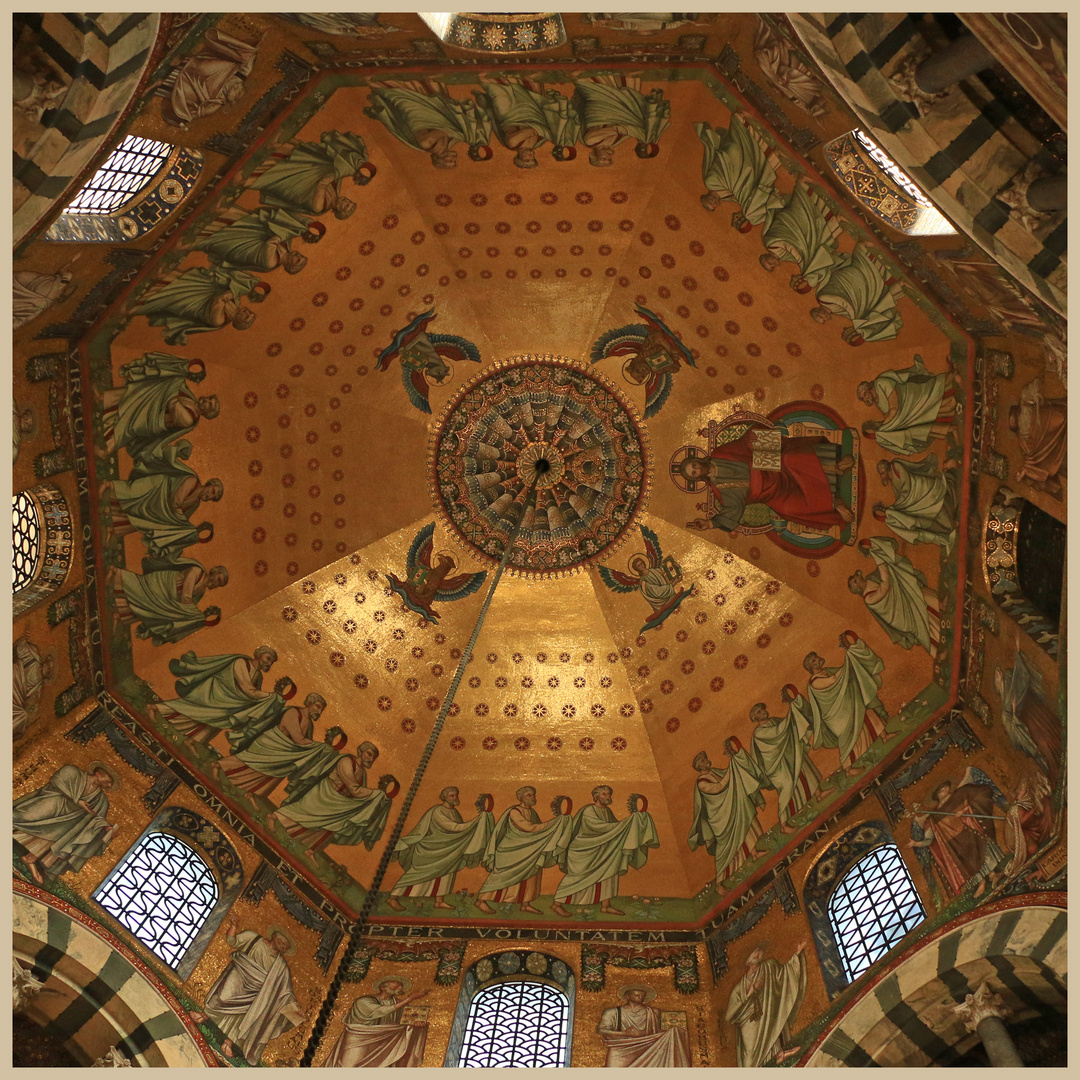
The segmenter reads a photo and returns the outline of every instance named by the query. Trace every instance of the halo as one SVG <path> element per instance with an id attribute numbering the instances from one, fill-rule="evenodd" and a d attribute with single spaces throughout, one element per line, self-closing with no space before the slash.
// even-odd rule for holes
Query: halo
<path id="1" fill-rule="evenodd" d="M 380 979 L 375 985 L 375 990 L 381 990 L 384 985 L 389 982 L 395 982 L 401 985 L 403 992 L 407 992 L 411 989 L 412 983 L 410 979 L 402 976 L 390 976 Z"/>
<path id="2" fill-rule="evenodd" d="M 455 569 L 459 566 L 458 561 L 454 554 L 447 549 L 436 552 L 433 556 L 433 563 L 444 556 L 452 560 Z"/>
<path id="3" fill-rule="evenodd" d="M 111 778 L 113 782 L 113 786 L 112 790 L 117 791 L 122 790 L 122 781 L 120 777 L 113 768 L 102 761 L 98 760 L 94 760 L 89 763 L 87 769 L 90 773 L 99 769 L 107 773 Z"/>
<path id="4" fill-rule="evenodd" d="M 268 925 L 266 933 L 266 937 L 267 941 L 271 940 L 274 935 L 278 934 L 285 938 L 289 943 L 290 947 L 286 955 L 290 956 L 295 954 L 297 947 L 293 938 L 280 925 Z"/>
<path id="5" fill-rule="evenodd" d="M 689 443 L 677 449 L 672 456 L 669 462 L 669 476 L 675 486 L 681 490 L 691 493 L 695 493 L 703 489 L 705 485 L 704 481 L 690 481 L 681 474 L 679 467 L 684 460 L 688 458 L 706 459 L 708 456 L 702 448 Z"/>
<path id="6" fill-rule="evenodd" d="M 624 362 L 621 369 L 624 380 L 633 385 L 638 386 L 642 385 L 648 378 L 637 379 L 632 376 L 629 371 L 629 366 L 639 356 L 630 354 Z"/>
<path id="7" fill-rule="evenodd" d="M 617 993 L 620 1000 L 624 1000 L 626 995 L 632 990 L 640 990 L 645 991 L 646 995 L 645 1000 L 646 1003 L 653 1000 L 657 996 L 657 992 L 654 988 L 641 984 L 632 984 L 625 984 L 619 987 Z"/>
<path id="8" fill-rule="evenodd" d="M 429 383 L 440 386 L 448 383 L 453 380 L 454 372 L 454 365 L 451 359 L 436 349 L 436 352 L 444 362 L 447 368 L 447 375 L 440 379 L 435 379 L 428 371 L 424 370 L 424 377 Z"/>
<path id="9" fill-rule="evenodd" d="M 631 554 L 628 558 L 627 563 L 627 568 L 632 574 L 637 575 L 633 568 L 633 562 L 638 558 L 643 558 L 648 565 L 649 559 L 647 553 L 642 551 Z"/>

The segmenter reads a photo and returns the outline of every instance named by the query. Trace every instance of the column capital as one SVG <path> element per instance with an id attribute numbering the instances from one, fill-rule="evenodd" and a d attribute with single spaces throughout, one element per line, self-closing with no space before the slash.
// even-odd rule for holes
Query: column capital
<path id="1" fill-rule="evenodd" d="M 970 1032 L 975 1030 L 980 1022 L 989 1017 L 995 1017 L 1003 1021 L 1013 1014 L 1005 1004 L 1000 995 L 991 989 L 989 982 L 985 982 L 972 994 L 967 995 L 964 1002 L 953 1007 L 953 1011 L 961 1018 Z"/>

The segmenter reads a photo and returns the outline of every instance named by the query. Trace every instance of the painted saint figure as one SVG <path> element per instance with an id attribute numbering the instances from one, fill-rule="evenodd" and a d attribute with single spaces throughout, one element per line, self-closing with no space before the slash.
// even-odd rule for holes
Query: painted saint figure
<path id="1" fill-rule="evenodd" d="M 479 809 L 475 818 L 465 822 L 457 808 L 460 804 L 458 787 L 448 786 L 440 792 L 439 803 L 429 808 L 409 833 L 400 839 L 392 856 L 405 869 L 385 903 L 395 911 L 404 910 L 398 897 L 435 898 L 434 906 L 439 909 L 453 909 L 444 899 L 446 893 L 452 893 L 457 872 L 464 868 L 478 865 L 484 857 L 494 824 L 493 814 L 489 810 Z"/>
<path id="2" fill-rule="evenodd" d="M 121 782 L 115 771 L 101 761 L 93 761 L 86 770 L 72 764 L 62 765 L 43 786 L 15 800 L 12 807 L 13 838 L 24 850 L 21 859 L 37 883 L 43 883 L 42 870 L 51 878 L 67 872 L 78 873 L 91 858 L 104 853 L 120 825 L 107 820 L 109 807 L 108 792 L 121 790 Z"/>
<path id="3" fill-rule="evenodd" d="M 629 563 L 629 574 L 602 566 L 597 568 L 603 583 L 614 592 L 623 593 L 640 591 L 655 613 L 641 628 L 640 635 L 659 626 L 694 592 L 693 584 L 689 589 L 675 588 L 682 580 L 682 570 L 671 556 L 664 558 L 656 533 L 645 525 L 639 525 L 647 552 L 632 556 Z"/>
<path id="4" fill-rule="evenodd" d="M 738 1068 L 758 1068 L 773 1062 L 779 1064 L 800 1052 L 800 1047 L 789 1045 L 806 988 L 805 942 L 800 940 L 792 957 L 784 964 L 765 956 L 765 946 L 756 947 L 747 959 L 747 972 L 733 988 L 725 1012 L 725 1019 L 735 1027 L 737 1035 L 736 1058 Z"/>
<path id="5" fill-rule="evenodd" d="M 685 1026 L 663 1027 L 661 1010 L 649 1004 L 657 995 L 652 987 L 636 984 L 628 984 L 620 987 L 618 993 L 620 1005 L 603 1010 L 597 1029 L 607 1049 L 605 1068 L 641 1067 L 648 1068 L 690 1067 L 689 1039 Z"/>
<path id="6" fill-rule="evenodd" d="M 483 82 L 484 91 L 474 91 L 477 102 L 491 119 L 494 131 L 500 142 L 515 153 L 513 163 L 517 168 L 529 169 L 538 166 L 536 150 L 546 142 L 552 143 L 552 155 L 558 160 L 572 160 L 576 155 L 575 144 L 581 133 L 580 119 L 572 101 L 556 90 L 545 90 L 543 84 L 523 76 L 488 76 Z"/>
<path id="7" fill-rule="evenodd" d="M 13 740 L 23 736 L 39 715 L 44 688 L 56 675 L 58 654 L 54 647 L 41 650 L 31 642 L 28 629 L 13 644 Z"/>
<path id="8" fill-rule="evenodd" d="M 22 408 L 12 399 L 13 419 L 12 431 L 13 439 L 13 464 L 17 462 L 23 440 L 31 437 L 37 433 L 37 424 L 33 409 L 29 406 Z"/>
<path id="9" fill-rule="evenodd" d="M 411 982 L 407 978 L 394 976 L 381 979 L 376 985 L 374 994 L 357 996 L 344 1020 L 344 1028 L 322 1066 L 326 1068 L 351 1067 L 378 1068 L 383 1067 L 418 1068 L 422 1065 L 427 1036 L 427 1023 L 403 1023 L 403 1011 L 406 1006 L 426 996 L 431 991 L 425 990 L 410 994 Z"/>
<path id="10" fill-rule="evenodd" d="M 813 117 L 825 116 L 827 109 L 823 85 L 820 79 L 792 50 L 784 39 L 759 18 L 754 37 L 754 57 L 767 81 L 777 90 Z"/>
<path id="11" fill-rule="evenodd" d="M 848 630 L 840 635 L 839 643 L 844 655 L 840 666 L 830 668 L 819 654 L 811 652 L 802 660 L 809 677 L 803 713 L 812 731 L 812 744 L 815 749 L 838 749 L 840 767 L 850 776 L 857 772 L 856 762 L 885 732 L 888 714 L 878 695 L 881 684 L 882 661 L 853 630 Z"/>
<path id="12" fill-rule="evenodd" d="M 927 369 L 920 355 L 915 354 L 911 368 L 885 371 L 872 381 L 858 383 L 856 395 L 866 406 L 878 408 L 883 415 L 881 421 L 866 421 L 863 425 L 863 434 L 875 440 L 884 451 L 903 456 L 910 456 L 928 448 L 935 439 L 944 438 L 952 426 L 956 412 L 955 377 L 951 371 L 933 374 Z"/>
<path id="13" fill-rule="evenodd" d="M 716 882 L 719 886 L 739 870 L 741 866 L 755 855 L 756 841 L 765 833 L 757 817 L 765 801 L 760 792 L 763 780 L 756 759 L 745 750 L 737 738 L 731 737 L 724 740 L 724 750 L 729 759 L 728 768 L 715 769 L 704 750 L 693 758 L 693 768 L 698 774 L 694 794 L 694 817 L 688 839 L 690 850 L 703 846 L 715 859 Z"/>
<path id="14" fill-rule="evenodd" d="M 137 624 L 136 636 L 146 639 L 159 646 L 167 642 L 175 643 L 204 626 L 215 625 L 220 621 L 221 609 L 213 605 L 201 610 L 198 606 L 207 591 L 228 585 L 229 575 L 225 566 L 214 566 L 208 570 L 195 560 L 188 559 L 179 567 L 142 574 L 122 569 L 111 571 L 109 578 L 112 598 L 115 605 L 117 619 L 124 623 Z"/>
<path id="15" fill-rule="evenodd" d="M 841 261 L 837 253 L 837 240 L 842 231 L 832 211 L 820 196 L 803 183 L 798 182 L 784 207 L 768 213 L 760 236 L 767 251 L 758 257 L 762 267 L 771 273 L 783 262 L 794 263 L 798 271 L 789 278 L 789 286 L 799 294 L 822 288 Z"/>
<path id="16" fill-rule="evenodd" d="M 614 147 L 628 138 L 635 139 L 635 154 L 640 158 L 653 158 L 659 151 L 658 141 L 669 124 L 671 104 L 665 100 L 660 87 L 643 94 L 640 76 L 607 73 L 575 79 L 573 102 L 580 117 L 582 131 L 581 142 L 590 149 L 589 162 L 592 166 L 605 167 L 614 164 Z"/>
<path id="17" fill-rule="evenodd" d="M 238 1049 L 249 1064 L 257 1065 L 268 1042 L 304 1022 L 305 1018 L 293 990 L 291 971 L 285 957 L 295 952 L 295 944 L 280 927 L 270 926 L 265 937 L 255 930 L 238 930 L 236 916 L 230 914 L 226 927 L 226 941 L 233 951 L 230 960 L 207 995 L 203 1011 L 190 1013 L 197 1024 L 212 1019 L 225 1036 L 220 1052 L 227 1058 L 234 1058 Z"/>
<path id="18" fill-rule="evenodd" d="M 750 710 L 749 717 L 754 726 L 751 753 L 756 761 L 763 788 L 770 787 L 777 792 L 779 824 L 782 832 L 789 833 L 794 829 L 788 822 L 815 796 L 821 781 L 821 773 L 809 756 L 809 724 L 794 702 L 784 717 L 771 717 L 766 703 L 757 703 Z"/>
<path id="19" fill-rule="evenodd" d="M 301 252 L 290 249 L 291 242 L 298 238 L 308 244 L 317 243 L 325 233 L 325 227 L 321 222 L 302 219 L 282 208 L 261 207 L 252 211 L 230 206 L 213 227 L 201 233 L 191 246 L 206 253 L 211 262 L 222 266 L 256 272 L 268 272 L 282 266 L 287 274 L 296 274 L 306 266 L 309 258 Z"/>
<path id="20" fill-rule="evenodd" d="M 1042 675 L 1021 650 L 1018 637 L 1012 671 L 997 667 L 994 677 L 994 685 L 1002 703 L 1001 712 L 1002 724 L 1013 748 L 1032 760 L 1050 779 L 1051 787 L 1056 789 L 1061 778 L 1061 762 L 1063 721 L 1047 700 L 1044 692 Z"/>
<path id="21" fill-rule="evenodd" d="M 162 119 L 168 124 L 186 130 L 191 122 L 212 114 L 237 101 L 244 92 L 244 80 L 253 70 L 259 42 L 253 44 L 239 39 L 217 28 L 208 29 L 196 49 L 179 68 L 167 99 L 161 104 Z"/>
<path id="22" fill-rule="evenodd" d="M 727 130 L 718 127 L 714 129 L 704 122 L 695 123 L 694 127 L 703 146 L 702 174 L 707 193 L 701 196 L 701 204 L 706 210 L 715 211 L 722 201 L 732 200 L 739 208 L 732 216 L 732 226 L 742 233 L 747 233 L 756 225 L 762 225 L 770 215 L 784 206 L 784 200 L 776 188 L 776 170 L 779 160 L 776 151 L 769 147 L 760 133 L 740 114 L 733 114 Z"/>
<path id="23" fill-rule="evenodd" d="M 217 733 L 277 719 L 287 706 L 281 694 L 262 688 L 263 677 L 278 659 L 277 652 L 268 645 L 256 647 L 253 655 L 234 654 L 200 657 L 191 650 L 169 662 L 170 672 L 178 678 L 174 688 L 178 698 L 149 705 L 147 711 L 150 717 L 167 723 L 182 734 L 186 741 L 208 744 Z"/>
<path id="24" fill-rule="evenodd" d="M 1008 419 L 1009 429 L 1016 437 L 1024 461 L 1014 476 L 1018 482 L 1025 482 L 1057 498 L 1061 497 L 1063 488 L 1059 478 L 1066 475 L 1067 444 L 1067 398 L 1043 398 L 1040 378 L 1036 378 L 1022 388 L 1018 404 L 1009 407 Z"/>
<path id="25" fill-rule="evenodd" d="M 406 560 L 408 575 L 404 582 L 392 574 L 386 575 L 391 589 L 403 600 L 402 609 L 420 615 L 419 623 L 437 622 L 440 616 L 432 606 L 434 602 L 450 602 L 461 599 L 477 591 L 486 579 L 486 572 L 460 574 L 453 577 L 447 577 L 457 566 L 452 554 L 442 553 L 433 556 L 435 523 L 431 522 L 420 531 L 411 544 Z"/>
<path id="26" fill-rule="evenodd" d="M 611 900 L 618 895 L 619 879 L 630 867 L 638 869 L 647 862 L 649 848 L 659 847 L 659 840 L 653 819 L 647 810 L 635 809 L 620 821 L 610 809 L 613 791 L 609 785 L 600 785 L 592 790 L 592 803 L 580 809 L 574 817 L 570 842 L 559 864 L 565 875 L 556 888 L 552 911 L 561 916 L 570 916 L 564 904 L 583 905 L 600 904 L 600 912 L 618 915 L 624 914 L 611 905 Z"/>
<path id="27" fill-rule="evenodd" d="M 852 325 L 843 329 L 840 337 L 850 345 L 857 346 L 869 341 L 892 340 L 904 325 L 897 304 L 903 294 L 901 286 L 862 243 L 858 243 L 850 256 L 840 255 L 837 265 L 816 289 L 817 306 L 809 312 L 816 322 L 824 323 L 836 315 L 849 319 Z"/>
<path id="28" fill-rule="evenodd" d="M 950 456 L 940 468 L 936 454 L 930 453 L 923 461 L 913 462 L 883 459 L 876 464 L 882 485 L 893 490 L 894 496 L 893 504 L 874 503 L 873 516 L 883 522 L 899 537 L 911 543 L 924 543 L 938 545 L 948 554 L 955 543 L 960 501 L 960 463 Z"/>
<path id="29" fill-rule="evenodd" d="M 849 591 L 862 597 L 868 608 L 893 642 L 907 649 L 919 644 L 934 658 L 940 642 L 940 601 L 936 592 L 927 587 L 927 577 L 904 556 L 899 554 L 897 541 L 884 537 L 874 537 L 859 542 L 859 550 L 874 559 L 877 569 L 866 576 L 858 569 L 848 580 Z"/>
<path id="30" fill-rule="evenodd" d="M 482 862 L 489 873 L 478 894 L 477 907 L 486 914 L 496 914 L 489 902 L 517 904 L 523 912 L 541 913 L 530 903 L 540 895 L 543 870 L 554 865 L 564 856 L 572 831 L 572 823 L 569 816 L 558 814 L 543 823 L 535 810 L 536 788 L 530 785 L 516 791 L 517 804 L 506 811 L 499 819 L 488 842 Z"/>
<path id="31" fill-rule="evenodd" d="M 22 270 L 13 273 L 13 329 L 17 330 L 49 309 L 66 301 L 77 291 L 78 285 L 73 279 L 73 274 L 69 268 L 74 258 L 54 274 L 48 274 Z"/>

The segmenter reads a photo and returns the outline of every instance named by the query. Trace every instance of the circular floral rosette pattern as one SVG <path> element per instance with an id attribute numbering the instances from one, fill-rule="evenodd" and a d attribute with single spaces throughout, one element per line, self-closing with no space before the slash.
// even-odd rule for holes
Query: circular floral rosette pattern
<path id="1" fill-rule="evenodd" d="M 507 570 L 521 576 L 546 577 L 580 569 L 606 557 L 627 539 L 646 503 L 652 469 L 652 456 L 643 427 L 632 406 L 610 382 L 570 359 L 546 355 L 511 357 L 488 368 L 465 385 L 445 408 L 432 438 L 429 476 L 434 503 L 448 529 L 482 562 L 492 565 L 501 559 L 506 539 L 520 521 L 521 527 Z"/>

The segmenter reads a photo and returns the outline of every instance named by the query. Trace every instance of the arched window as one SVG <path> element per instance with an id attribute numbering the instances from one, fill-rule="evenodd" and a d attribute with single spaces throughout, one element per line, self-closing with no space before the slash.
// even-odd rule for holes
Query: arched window
<path id="1" fill-rule="evenodd" d="M 219 891 L 213 874 L 203 859 L 184 842 L 167 833 L 157 832 L 143 836 L 94 895 L 94 899 L 158 956 L 171 966 L 176 967 L 217 902 Z"/>
<path id="2" fill-rule="evenodd" d="M 910 875 L 896 845 L 885 845 L 875 849 L 850 868 L 836 889 L 829 903 L 829 920 L 849 981 L 856 978 L 925 918 L 925 912 Z"/>
<path id="3" fill-rule="evenodd" d="M 568 1001 L 563 992 L 547 984 L 535 982 L 514 981 L 496 984 L 483 990 L 474 997 L 471 1005 L 458 1067 L 492 1068 L 503 1067 L 541 1068 L 561 1066 L 567 1037 L 568 1021 Z"/>
<path id="4" fill-rule="evenodd" d="M 957 232 L 925 195 L 919 187 L 884 151 L 864 130 L 856 129 L 826 144 L 825 157 L 843 184 L 856 200 L 901 233 L 909 235 L 952 235 Z"/>
<path id="5" fill-rule="evenodd" d="M 445 1067 L 482 1068 L 511 1067 L 553 1068 L 570 1066 L 575 989 L 575 977 L 565 962 L 556 957 L 528 950 L 510 950 L 482 957 L 465 972 L 445 1060 Z"/>
<path id="6" fill-rule="evenodd" d="M 91 897 L 140 942 L 173 969 L 182 980 L 188 978 L 243 885 L 242 866 L 234 848 L 220 829 L 194 811 L 175 806 L 163 808 Z"/>
<path id="7" fill-rule="evenodd" d="M 13 616 L 18 617 L 54 593 L 63 585 L 71 565 L 73 536 L 71 515 L 63 493 L 52 484 L 41 484 L 13 496 Z"/>
<path id="8" fill-rule="evenodd" d="M 128 241 L 138 238 L 163 220 L 190 192 L 201 168 L 201 153 L 148 138 L 127 135 L 47 231 L 44 238 L 55 241 Z"/>
<path id="9" fill-rule="evenodd" d="M 32 581 L 41 554 L 41 524 L 37 506 L 27 493 L 21 492 L 13 497 L 13 593 L 16 593 Z"/>
<path id="10" fill-rule="evenodd" d="M 849 828 L 827 847 L 808 872 L 803 894 L 804 904 L 828 995 L 832 998 L 862 974 L 926 918 L 925 910 L 905 863 L 885 821 L 867 821 Z"/>

